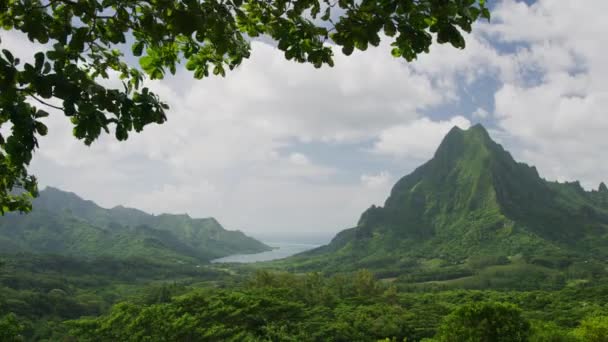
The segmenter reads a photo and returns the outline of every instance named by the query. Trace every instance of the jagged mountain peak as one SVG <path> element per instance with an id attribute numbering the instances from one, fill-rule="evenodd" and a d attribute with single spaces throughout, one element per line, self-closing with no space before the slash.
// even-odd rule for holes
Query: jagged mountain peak
<path id="1" fill-rule="evenodd" d="M 494 197 L 495 183 L 504 183 L 505 178 L 517 178 L 523 175 L 537 183 L 541 181 L 535 169 L 515 161 L 510 154 L 491 138 L 488 132 L 480 123 L 467 129 L 462 129 L 456 126 L 452 128 L 439 145 L 432 159 L 418 168 L 412 173 L 399 180 L 395 185 L 386 203 L 388 207 L 401 206 L 401 202 L 412 198 L 412 192 L 427 194 L 416 201 L 428 201 L 429 194 L 438 194 L 438 196 L 430 196 L 443 202 L 456 200 L 455 194 L 469 193 L 473 197 L 482 192 L 484 197 Z"/>
<path id="2" fill-rule="evenodd" d="M 401 269 L 401 260 L 437 258 L 449 263 L 459 263 L 474 255 L 535 256 L 541 249 L 545 253 L 570 253 L 586 259 L 591 251 L 608 250 L 608 242 L 604 237 L 608 232 L 608 189 L 604 183 L 596 192 L 587 192 L 577 183 L 562 184 L 542 179 L 535 168 L 518 162 L 499 144 L 494 141 L 482 125 L 476 125 L 466 129 L 453 127 L 442 141 L 433 158 L 396 183 L 384 205 L 380 207 L 373 206 L 363 213 L 356 227 L 340 232 L 328 246 L 309 253 L 320 257 L 310 262 L 333 262 L 347 256 L 356 263 L 373 266 L 375 262 Z"/>
<path id="3" fill-rule="evenodd" d="M 466 129 L 463 129 L 458 126 L 454 126 L 448 133 L 445 137 L 449 137 L 451 135 L 465 135 L 472 136 L 470 135 L 482 136 L 488 138 L 490 138 L 489 134 L 487 130 L 482 124 L 478 123 L 474 125 L 473 125 Z"/>
<path id="4" fill-rule="evenodd" d="M 462 129 L 457 126 L 453 127 L 444 138 L 434 154 L 434 158 L 446 158 L 453 159 L 460 158 L 464 156 L 483 156 L 493 153 L 503 154 L 504 150 L 500 145 L 493 141 L 485 127 L 479 123 L 467 129 Z"/>

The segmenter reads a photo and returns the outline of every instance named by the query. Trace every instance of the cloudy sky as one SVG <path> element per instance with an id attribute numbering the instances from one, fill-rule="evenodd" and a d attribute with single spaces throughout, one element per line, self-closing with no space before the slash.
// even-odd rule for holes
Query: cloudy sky
<path id="1" fill-rule="evenodd" d="M 394 182 L 431 157 L 443 135 L 454 125 L 464 128 L 480 121 L 518 159 L 537 166 L 541 175 L 551 180 L 579 180 L 587 189 L 596 188 L 601 180 L 608 180 L 608 112 L 608 62 L 608 24 L 603 15 L 608 12 L 608 0 L 550 0 L 526 1 L 505 0 L 492 2 L 492 22 L 476 25 L 464 51 L 445 46 L 433 46 L 431 53 L 410 64 L 391 57 L 388 45 L 346 57 L 336 50 L 336 67 L 320 69 L 285 61 L 281 52 L 262 42 L 253 42 L 252 58 L 224 78 L 211 78 L 197 82 L 187 71 L 150 85 L 172 106 L 167 124 L 152 127 L 122 143 L 105 136 L 89 148 L 71 137 L 71 126 L 60 113 L 48 119 L 50 135 L 42 140 L 31 167 L 43 186 L 49 185 L 72 191 L 107 207 L 123 204 L 155 213 L 188 213 L 194 217 L 214 216 L 228 228 L 239 229 L 260 237 L 311 234 L 331 234 L 355 224 L 361 212 L 372 204 L 382 204 Z M 32 54 L 22 38 L 2 31 L 2 44 Z"/>

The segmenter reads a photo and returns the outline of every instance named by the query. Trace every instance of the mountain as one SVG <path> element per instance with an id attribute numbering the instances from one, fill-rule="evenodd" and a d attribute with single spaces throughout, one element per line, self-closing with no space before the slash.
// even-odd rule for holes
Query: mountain
<path id="1" fill-rule="evenodd" d="M 238 231 L 227 231 L 213 218 L 194 219 L 186 215 L 151 215 L 139 210 L 120 206 L 110 209 L 103 208 L 90 201 L 84 200 L 75 194 L 48 187 L 33 202 L 33 211 L 28 214 L 9 214 L 0 218 L 0 252 L 4 254 L 24 252 L 31 253 L 47 253 L 74 256 L 111 256 L 119 258 L 140 257 L 171 261 L 189 261 L 198 262 L 240 253 L 253 253 L 271 250 L 268 246 Z"/>
<path id="2" fill-rule="evenodd" d="M 409 274 L 429 274 L 419 279 L 456 278 L 473 274 L 481 268 L 518 263 L 554 269 L 564 269 L 576 263 L 602 262 L 608 258 L 608 188 L 602 183 L 597 191 L 586 192 L 578 182 L 570 183 L 549 182 L 541 178 L 535 168 L 515 161 L 509 152 L 492 140 L 483 126 L 477 124 L 466 131 L 455 126 L 442 141 L 433 158 L 396 183 L 384 205 L 380 207 L 373 206 L 363 213 L 356 227 L 342 231 L 327 245 L 294 257 L 285 262 L 290 268 L 303 270 L 348 271 L 363 267 L 374 270 L 388 277 Z"/>

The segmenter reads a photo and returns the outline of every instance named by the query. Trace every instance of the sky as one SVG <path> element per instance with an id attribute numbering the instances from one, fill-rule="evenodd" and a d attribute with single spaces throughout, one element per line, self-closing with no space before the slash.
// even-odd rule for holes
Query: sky
<path id="1" fill-rule="evenodd" d="M 89 147 L 72 137 L 69 121 L 59 112 L 48 117 L 49 135 L 41 139 L 30 169 L 43 187 L 49 185 L 78 194 L 105 207 L 124 205 L 155 213 L 187 213 L 193 217 L 216 217 L 227 229 L 238 229 L 258 237 L 328 236 L 355 225 L 363 211 L 373 204 L 382 205 L 394 183 L 430 158 L 444 135 L 455 125 L 465 128 L 479 122 L 519 160 L 535 166 L 546 180 L 579 181 L 586 189 L 596 189 L 601 181 L 608 181 L 608 114 L 608 62 L 608 24 L 603 15 L 608 12 L 608 0 L 548 0 L 528 1 L 502 0 L 492 2 L 492 22 L 476 24 L 464 51 L 445 45 L 433 45 L 429 54 L 422 55 L 413 63 L 391 57 L 389 43 L 346 57 L 336 48 L 335 67 L 319 69 L 285 60 L 282 53 L 265 42 L 253 41 L 251 58 L 225 76 L 196 80 L 184 70 L 171 77 L 146 83 L 171 105 L 167 124 L 149 126 L 140 134 L 132 134 L 127 142 L 118 142 L 106 135 Z M 34 48 L 18 35 L 1 31 L 2 44 L 27 57 Z"/>

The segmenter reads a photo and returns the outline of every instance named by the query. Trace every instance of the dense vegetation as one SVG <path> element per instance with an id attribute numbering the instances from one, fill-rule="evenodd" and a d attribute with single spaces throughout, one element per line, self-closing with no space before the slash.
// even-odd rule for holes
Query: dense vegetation
<path id="1" fill-rule="evenodd" d="M 19 336 L 26 340 L 128 341 L 363 341 L 420 341 L 606 341 L 608 334 L 608 285 L 602 282 L 572 285 L 556 291 L 493 291 L 461 290 L 416 292 L 401 290 L 389 283 L 376 281 L 371 272 L 361 271 L 348 275 L 325 277 L 318 274 L 298 275 L 260 271 L 243 280 L 236 282 L 218 272 L 205 275 L 214 282 L 194 283 L 161 282 L 153 286 L 138 285 L 137 292 L 123 293 L 121 302 L 109 308 L 109 304 L 117 301 L 101 298 L 95 305 L 95 294 L 117 295 L 121 279 L 113 278 L 113 285 L 105 290 L 101 287 L 76 295 L 57 289 L 33 295 L 30 290 L 4 287 L 0 299 L 0 333 L 5 334 L 3 341 L 12 341 L 7 336 Z M 37 299 L 23 306 L 29 310 L 15 310 L 14 301 L 24 301 L 28 295 Z M 99 275 L 109 280 L 110 275 Z M 179 278 L 177 271 L 171 277 Z M 101 303 L 107 307 L 95 307 Z"/>
<path id="2" fill-rule="evenodd" d="M 198 264 L 212 259 L 240 253 L 253 253 L 271 250 L 268 246 L 237 231 L 226 231 L 214 218 L 194 219 L 186 215 L 151 215 L 135 209 L 120 207 L 105 209 L 90 201 L 86 201 L 73 194 L 51 188 L 41 191 L 40 197 L 35 200 L 35 209 L 27 215 L 17 214 L 8 214 L 0 219 L 0 252 L 5 253 L 47 253 L 86 257 L 110 256 L 114 258 L 147 258 L 166 262 Z"/>
<path id="3" fill-rule="evenodd" d="M 46 338 L 58 339 L 56 334 L 65 330 L 62 322 L 69 319 L 76 319 L 82 316 L 96 316 L 106 312 L 116 302 L 127 299 L 144 302 L 151 302 L 166 296 L 164 288 L 170 288 L 174 293 L 186 285 L 220 281 L 226 284 L 238 279 L 221 269 L 205 266 L 195 267 L 139 258 L 121 259 L 107 257 L 99 258 L 80 258 L 52 255 L 17 254 L 4 256 L 0 268 L 0 316 L 17 323 L 12 325 L 21 327 L 20 332 L 29 340 L 37 341 Z M 1 337 L 0 341 L 8 341 Z"/>

